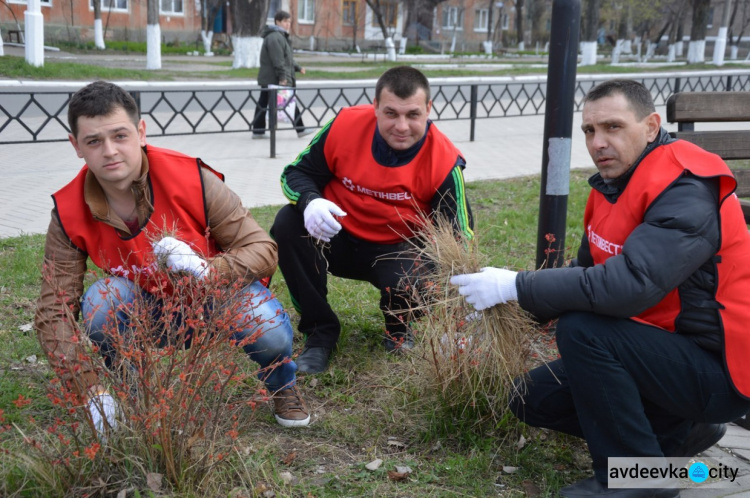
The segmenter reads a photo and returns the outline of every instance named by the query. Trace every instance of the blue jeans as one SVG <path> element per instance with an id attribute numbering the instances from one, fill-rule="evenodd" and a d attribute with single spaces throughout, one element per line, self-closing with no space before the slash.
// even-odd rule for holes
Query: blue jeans
<path id="1" fill-rule="evenodd" d="M 265 382 L 267 388 L 272 392 L 295 385 L 296 364 L 292 361 L 281 361 L 292 356 L 293 330 L 288 316 L 277 299 L 273 298 L 268 289 L 258 282 L 254 282 L 242 289 L 239 296 L 244 314 L 240 322 L 243 328 L 232 335 L 232 339 L 238 342 L 256 333 L 258 338 L 242 347 L 249 357 L 260 365 L 259 379 Z M 107 277 L 96 282 L 87 290 L 82 299 L 81 308 L 85 328 L 93 344 L 97 346 L 111 368 L 115 358 L 115 353 L 107 333 L 113 329 L 108 321 L 114 317 L 119 334 L 128 334 L 130 316 L 126 309 L 138 298 L 153 304 L 153 317 L 158 317 L 161 312 L 161 302 L 129 280 L 121 277 Z"/>
<path id="2" fill-rule="evenodd" d="M 585 438 L 590 451 L 597 480 L 606 484 L 607 457 L 650 457 L 671 456 L 683 442 L 695 422 L 722 423 L 734 420 L 750 410 L 750 402 L 736 393 L 726 371 L 721 353 L 704 350 L 687 335 L 669 332 L 630 320 L 580 312 L 570 312 L 562 315 L 557 323 L 556 336 L 561 359 L 529 371 L 525 394 L 513 400 L 509 408 L 522 420 L 532 426 L 543 427 Z"/>

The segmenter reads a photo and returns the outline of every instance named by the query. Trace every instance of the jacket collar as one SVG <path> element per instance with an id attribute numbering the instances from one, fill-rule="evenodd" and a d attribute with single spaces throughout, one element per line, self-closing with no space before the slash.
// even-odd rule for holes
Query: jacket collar
<path id="1" fill-rule="evenodd" d="M 662 126 L 655 140 L 649 143 L 641 154 L 631 167 L 624 173 L 620 176 L 610 181 L 605 181 L 598 172 L 589 178 L 588 182 L 591 187 L 601 193 L 611 202 L 615 202 L 626 187 L 635 170 L 647 155 L 660 146 L 668 144 L 675 141 Z"/>

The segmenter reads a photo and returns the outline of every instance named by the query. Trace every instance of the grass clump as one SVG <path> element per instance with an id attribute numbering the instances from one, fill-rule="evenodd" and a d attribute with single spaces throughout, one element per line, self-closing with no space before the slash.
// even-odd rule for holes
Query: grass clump
<path id="1" fill-rule="evenodd" d="M 519 388 L 513 381 L 525 371 L 530 355 L 530 339 L 534 334 L 535 327 L 530 317 L 514 302 L 494 306 L 478 313 L 458 294 L 457 287 L 448 283 L 452 275 L 477 272 L 487 263 L 487 259 L 479 250 L 478 238 L 469 240 L 457 234 L 452 223 L 441 216 L 431 223 L 424 224 L 415 244 L 420 263 L 431 269 L 415 298 L 421 305 L 415 312 L 423 315 L 417 325 L 423 348 L 424 360 L 428 363 L 427 388 L 448 413 L 456 418 L 474 420 L 476 424 L 494 425 L 504 417 L 509 399 L 516 395 Z"/>

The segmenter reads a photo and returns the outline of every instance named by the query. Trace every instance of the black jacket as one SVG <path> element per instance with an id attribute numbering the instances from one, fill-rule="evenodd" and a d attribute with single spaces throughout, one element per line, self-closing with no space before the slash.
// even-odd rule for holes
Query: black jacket
<path id="1" fill-rule="evenodd" d="M 720 229 L 718 195 L 718 180 L 701 178 L 686 173 L 664 192 L 649 208 L 642 223 L 628 237 L 620 254 L 610 258 L 603 264 L 594 266 L 585 232 L 576 258 L 570 267 L 519 273 L 516 282 L 520 306 L 542 320 L 554 319 L 566 311 L 582 311 L 623 318 L 635 316 L 655 305 L 673 289 L 678 287 L 683 306 L 677 325 L 677 333 L 693 335 L 698 343 L 707 349 L 720 350 L 721 346 L 718 306 L 713 295 L 717 279 L 715 256 L 720 246 Z M 606 183 L 598 173 L 589 179 L 590 185 L 614 203 L 627 186 L 634 170 L 645 156 L 657 147 L 673 141 L 663 128 L 656 141 L 650 144 L 632 168 L 614 182 Z"/>

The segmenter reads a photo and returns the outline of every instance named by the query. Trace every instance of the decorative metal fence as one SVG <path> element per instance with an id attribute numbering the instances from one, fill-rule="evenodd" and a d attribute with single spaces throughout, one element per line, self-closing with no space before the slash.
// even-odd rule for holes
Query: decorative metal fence
<path id="1" fill-rule="evenodd" d="M 253 130 L 257 103 L 262 92 L 269 91 L 269 118 L 266 129 L 270 131 L 270 156 L 275 157 L 275 131 L 293 130 L 293 124 L 276 122 L 276 91 L 235 82 L 152 83 L 148 82 L 127 82 L 120 85 L 136 96 L 150 136 L 247 132 Z M 547 78 L 543 75 L 520 77 L 431 78 L 433 106 L 431 116 L 435 121 L 468 120 L 473 141 L 476 120 L 483 119 L 544 114 L 545 110 Z M 64 141 L 69 133 L 66 116 L 68 99 L 83 83 L 26 82 L 21 85 L 3 84 L 0 90 L 0 144 Z M 372 102 L 375 80 L 349 82 L 304 82 L 297 88 L 296 99 L 307 127 L 321 127 L 342 108 Z M 657 105 L 664 105 L 669 95 L 682 91 L 750 91 L 750 70 L 644 73 L 623 75 L 642 82 L 651 92 Z M 609 79 L 612 75 L 578 75 L 575 94 L 575 110 L 580 111 L 582 98 L 596 83 Z"/>

